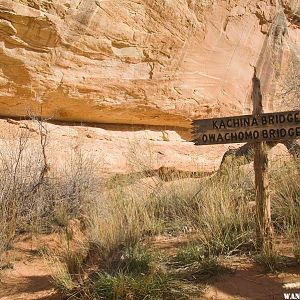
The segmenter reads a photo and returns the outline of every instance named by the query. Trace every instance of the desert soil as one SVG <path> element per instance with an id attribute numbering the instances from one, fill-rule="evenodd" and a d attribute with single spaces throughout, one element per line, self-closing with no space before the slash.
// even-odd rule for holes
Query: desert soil
<path id="1" fill-rule="evenodd" d="M 51 281 L 51 271 L 44 258 L 40 254 L 40 250 L 46 247 L 53 247 L 57 246 L 58 240 L 54 234 L 50 236 L 44 236 L 40 239 L 28 237 L 29 236 L 24 237 L 14 245 L 13 249 L 9 251 L 6 258 L 11 264 L 0 276 L 0 300 L 59 300 L 63 299 L 55 290 Z"/>
<path id="2" fill-rule="evenodd" d="M 57 294 L 51 281 L 51 271 L 44 258 L 39 254 L 38 250 L 46 246 L 51 248 L 59 246 L 59 237 L 51 235 L 37 239 L 33 239 L 29 237 L 24 238 L 16 243 L 14 247 L 9 253 L 7 258 L 12 262 L 12 268 L 3 271 L 1 278 L 0 289 L 0 300 L 61 300 L 64 298 Z M 246 257 L 234 257 L 227 261 L 233 271 L 232 273 L 219 276 L 206 286 L 203 295 L 192 298 L 194 300 L 204 299 L 205 300 L 267 300 L 265 299 L 279 300 L 284 299 L 283 293 L 299 293 L 300 289 L 287 290 L 282 287 L 286 283 L 293 283 L 300 282 L 300 266 L 296 266 L 285 268 L 284 272 L 276 274 L 265 274 L 260 266 L 254 264 L 252 260 Z M 153 244 L 162 250 L 170 253 L 174 252 L 176 248 L 183 243 L 176 238 L 164 238 L 162 237 Z"/>

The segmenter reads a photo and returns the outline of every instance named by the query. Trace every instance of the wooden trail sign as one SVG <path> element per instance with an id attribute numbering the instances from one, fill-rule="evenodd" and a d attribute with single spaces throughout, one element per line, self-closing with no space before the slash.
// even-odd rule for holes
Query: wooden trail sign
<path id="1" fill-rule="evenodd" d="M 292 111 L 269 113 L 264 113 L 253 115 L 248 115 L 220 118 L 198 120 L 192 121 L 193 131 L 192 129 L 193 138 L 193 142 L 197 145 L 225 144 L 232 143 L 241 143 L 254 142 L 271 141 L 286 140 L 300 138 L 300 110 L 296 111 Z"/>
<path id="2" fill-rule="evenodd" d="M 256 223 L 257 247 L 264 252 L 272 250 L 273 244 L 273 233 L 271 221 L 271 203 L 269 189 L 268 166 L 268 157 L 266 141 L 276 141 L 294 139 L 300 138 L 300 110 L 292 111 L 269 113 L 263 113 L 262 96 L 260 86 L 260 81 L 256 75 L 256 69 L 254 69 L 254 75 L 252 79 L 252 87 L 253 115 L 248 115 L 220 118 L 200 120 L 196 120 L 192 122 L 192 126 L 193 142 L 197 145 L 228 144 L 229 143 L 252 143 L 254 151 L 255 187 L 256 199 Z"/>

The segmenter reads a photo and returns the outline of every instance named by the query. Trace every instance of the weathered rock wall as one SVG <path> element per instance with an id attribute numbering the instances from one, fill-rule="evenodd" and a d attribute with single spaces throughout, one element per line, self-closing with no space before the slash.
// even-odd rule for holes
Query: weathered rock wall
<path id="1" fill-rule="evenodd" d="M 249 112 L 250 106 L 249 99 L 252 71 L 262 46 L 267 31 L 275 13 L 275 0 L 258 1 L 234 0 L 227 1 L 215 0 L 117 0 L 0 0 L 0 116 L 23 116 L 31 112 L 59 120 L 104 123 L 159 125 L 188 128 L 191 119 Z M 300 36 L 298 30 L 294 38 Z"/>
<path id="2" fill-rule="evenodd" d="M 168 130 L 160 131 L 153 128 L 147 129 L 143 126 L 139 126 L 133 131 L 130 126 L 103 125 L 101 129 L 97 126 L 65 125 L 50 123 L 42 123 L 47 130 L 47 140 L 46 151 L 48 167 L 53 171 L 62 168 L 72 161 L 74 165 L 81 159 L 83 163 L 92 163 L 93 168 L 100 177 L 108 177 L 116 173 L 123 173 L 142 172 L 156 170 L 161 167 L 169 167 L 187 171 L 216 171 L 219 167 L 224 153 L 228 149 L 228 145 L 203 146 L 199 147 L 183 140 L 176 132 Z M 5 157 L 11 159 L 18 150 L 20 140 L 25 143 L 26 151 L 40 153 L 40 142 L 39 125 L 36 121 L 26 120 L 17 121 L 12 119 L 0 120 L 0 151 L 1 159 Z M 280 145 L 271 151 L 270 158 L 279 159 L 288 155 L 284 146 Z M 33 154 L 32 161 L 37 161 L 38 154 L 36 158 Z"/>

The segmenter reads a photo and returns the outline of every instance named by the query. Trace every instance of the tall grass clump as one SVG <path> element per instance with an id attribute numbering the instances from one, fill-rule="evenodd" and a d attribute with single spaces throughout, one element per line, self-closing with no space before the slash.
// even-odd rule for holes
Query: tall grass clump
<path id="1" fill-rule="evenodd" d="M 208 252 L 214 255 L 225 254 L 231 254 L 243 250 L 249 250 L 253 249 L 254 241 L 254 232 L 255 224 L 253 211 L 251 211 L 250 203 L 254 198 L 253 177 L 253 172 L 247 168 L 242 169 L 233 165 L 229 165 L 223 170 L 224 174 L 219 174 L 208 183 L 199 194 L 200 208 L 199 228 L 200 234 L 199 236 L 200 240 L 205 246 Z"/>
<path id="2" fill-rule="evenodd" d="M 83 261 L 81 265 L 87 268 L 85 277 L 77 273 L 71 273 L 69 267 L 64 260 L 60 260 L 54 267 L 53 279 L 57 289 L 70 299 L 102 299 L 113 300 L 134 299 L 138 300 L 147 299 L 155 299 L 159 300 L 168 299 L 187 299 L 186 294 L 179 280 L 167 271 L 160 267 L 158 256 L 143 248 L 137 248 L 123 251 L 123 256 L 109 266 L 98 265 L 94 272 L 89 273 L 87 262 Z"/>
<path id="3" fill-rule="evenodd" d="M 123 299 L 135 299 L 139 300 L 146 299 L 175 299 L 186 299 L 186 296 L 179 282 L 169 273 L 160 266 L 160 255 L 145 248 L 137 248 L 128 249 L 123 252 L 123 256 L 116 266 L 111 265 L 109 269 L 101 270 L 95 274 L 93 279 L 91 282 L 87 293 L 90 293 L 89 300 L 95 298 L 112 300 Z"/>
<path id="4" fill-rule="evenodd" d="M 278 165 L 272 174 L 272 181 L 271 183 L 274 188 L 272 190 L 272 209 L 274 222 L 279 226 L 281 226 L 281 229 L 289 231 L 296 227 L 298 221 L 300 202 L 300 184 L 299 180 L 300 172 L 300 160 L 293 160 L 295 161 L 283 162 Z"/>
<path id="5" fill-rule="evenodd" d="M 98 299 L 117 300 L 130 299 L 141 300 L 145 299 L 158 300 L 162 300 L 166 299 L 171 300 L 176 300 L 187 299 L 187 297 L 178 283 L 170 275 L 162 273 L 150 274 L 136 276 L 131 274 L 127 274 L 119 273 L 114 275 L 99 273 L 90 291 L 89 299 Z"/>
<path id="6" fill-rule="evenodd" d="M 105 244 L 86 243 L 90 247 L 83 260 L 81 254 L 84 253 L 80 248 L 72 252 L 72 261 L 64 254 L 53 260 L 56 262 L 53 268 L 53 278 L 56 288 L 70 299 L 106 299 L 110 300 L 135 299 L 139 300 L 146 299 L 155 299 L 159 300 L 168 299 L 186 299 L 186 295 L 182 287 L 180 282 L 160 265 L 161 258 L 160 254 L 148 249 L 141 243 L 132 247 L 133 242 L 119 244 L 120 241 L 124 242 L 118 238 L 114 244 L 105 245 Z M 81 259 L 75 261 L 80 263 L 74 269 L 74 258 L 80 257 Z M 112 246 L 118 244 L 118 248 Z"/>
<path id="7" fill-rule="evenodd" d="M 292 241 L 294 245 L 295 256 L 299 259 L 300 251 L 300 184 L 299 180 L 300 174 L 300 159 L 296 159 L 296 160 L 281 162 L 272 173 L 272 184 L 274 188 L 272 190 L 272 206 L 273 220 L 276 230 L 282 233 Z"/>
<path id="8" fill-rule="evenodd" d="M 151 230 L 152 223 L 150 213 L 146 210 L 142 200 L 129 197 L 125 197 L 122 191 L 118 192 L 114 191 L 111 193 L 102 195 L 102 199 L 95 199 L 94 201 L 87 210 L 87 217 L 86 221 L 88 228 L 89 238 L 91 246 L 94 250 L 98 249 L 103 261 L 108 265 L 114 258 L 114 253 L 123 254 L 119 250 L 134 248 L 141 240 L 145 233 Z"/>
<path id="9" fill-rule="evenodd" d="M 163 191 L 152 199 L 150 203 L 155 209 L 155 217 L 159 223 L 164 224 L 165 230 L 183 231 L 188 230 L 197 233 L 197 238 L 201 244 L 205 245 L 208 251 L 215 255 L 222 254 L 230 254 L 243 249 L 248 250 L 253 247 L 254 227 L 254 214 L 251 210 L 250 204 L 254 199 L 254 195 L 253 172 L 248 168 L 240 168 L 232 164 L 227 164 L 222 170 L 213 175 L 208 178 L 196 181 L 192 184 L 183 180 L 179 180 L 172 183 Z"/>

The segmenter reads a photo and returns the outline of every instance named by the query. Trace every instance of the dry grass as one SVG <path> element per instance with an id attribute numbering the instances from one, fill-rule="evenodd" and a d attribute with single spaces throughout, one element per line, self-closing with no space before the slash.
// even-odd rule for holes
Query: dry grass
<path id="1" fill-rule="evenodd" d="M 249 202 L 254 200 L 253 183 L 251 171 L 247 168 L 243 169 L 232 165 L 230 165 L 223 169 L 222 173 L 218 173 L 204 180 L 191 182 L 178 180 L 172 183 L 151 201 L 151 207 L 155 207 L 155 213 L 156 219 L 159 223 L 164 225 L 164 230 L 169 232 L 178 231 L 192 231 L 197 233 L 198 242 L 207 247 L 207 250 L 215 254 L 230 254 L 240 249 L 244 246 L 249 247 L 253 242 L 253 236 L 254 222 L 253 213 L 250 208 Z"/>
<path id="2" fill-rule="evenodd" d="M 0 199 L 0 246 L 3 252 L 11 244 L 15 235 L 24 231 L 35 232 L 43 232 L 59 227 L 63 229 L 65 240 L 60 253 L 48 253 L 47 260 L 52 261 L 54 283 L 66 295 L 83 299 L 145 299 L 165 299 L 158 295 L 166 293 L 173 295 L 168 299 L 179 299 L 187 294 L 183 287 L 187 278 L 182 278 L 175 269 L 182 266 L 169 264 L 170 257 L 159 258 L 148 253 L 147 247 L 151 248 L 150 237 L 157 234 L 193 233 L 193 243 L 191 247 L 183 250 L 177 254 L 177 260 L 190 265 L 192 278 L 202 279 L 220 273 L 224 269 L 218 262 L 218 257 L 223 255 L 228 256 L 240 253 L 248 254 L 255 250 L 255 227 L 253 205 L 255 197 L 253 167 L 247 166 L 242 167 L 229 160 L 219 173 L 200 179 L 181 178 L 179 172 L 172 182 L 164 182 L 157 178 L 151 181 L 150 185 L 141 180 L 127 185 L 119 185 L 117 180 L 107 190 L 96 178 L 93 166 L 94 162 L 80 152 L 74 153 L 60 170 L 43 171 L 45 164 L 44 150 L 39 140 L 36 144 L 22 131 L 8 152 L 1 152 L 0 179 L 1 190 Z M 289 238 L 295 244 L 295 255 L 299 260 L 299 226 L 300 222 L 299 203 L 300 186 L 299 181 L 299 161 L 291 161 L 280 165 L 274 164 L 271 176 L 273 222 L 276 232 Z M 260 255 L 257 260 L 272 270 L 277 269 L 280 258 L 274 251 Z M 70 220 L 78 218 L 82 225 L 86 239 L 82 241 L 75 240 L 70 225 Z M 151 168 L 151 156 L 144 165 L 139 161 L 139 172 Z"/>
<path id="3" fill-rule="evenodd" d="M 299 180 L 300 170 L 300 159 L 296 160 L 280 163 L 272 174 L 272 184 L 274 188 L 272 190 L 272 216 L 275 228 L 281 233 L 284 233 L 287 238 L 294 244 L 294 249 L 295 255 L 299 261 L 300 247 L 300 184 Z"/>
<path id="4" fill-rule="evenodd" d="M 186 281 L 192 278 L 202 281 L 210 277 L 228 270 L 218 263 L 219 255 L 230 255 L 238 253 L 248 254 L 255 251 L 255 229 L 253 205 L 254 195 L 253 170 L 249 167 L 240 167 L 231 162 L 219 172 L 205 179 L 195 180 L 179 179 L 163 184 L 159 180 L 151 189 L 145 187 L 143 192 L 143 185 L 116 186 L 89 201 L 85 208 L 83 218 L 88 236 L 88 248 L 86 258 L 81 260 L 83 273 L 93 269 L 93 280 L 71 275 L 74 288 L 72 292 L 84 291 L 87 300 L 96 296 L 105 299 L 124 299 L 130 295 L 135 299 L 144 299 L 145 295 L 151 299 L 163 299 L 156 295 L 153 290 L 160 290 L 164 287 L 156 284 L 164 282 L 165 287 L 175 285 L 181 291 Z M 299 234 L 299 214 L 297 213 L 300 189 L 298 180 L 299 162 L 294 161 L 279 167 L 274 165 L 275 169 L 271 173 L 274 225 L 280 233 L 296 240 L 296 234 Z M 150 263 L 145 252 L 142 256 L 145 260 L 141 259 L 138 264 L 133 249 L 149 246 L 149 237 L 159 233 L 183 233 L 187 231 L 193 232 L 193 245 L 179 251 L 173 263 L 169 265 L 170 258 L 166 257 L 155 262 L 155 270 L 164 269 L 164 279 L 168 278 L 168 283 L 162 281 L 161 272 L 148 268 Z M 275 271 L 282 266 L 282 258 L 275 250 L 255 256 L 256 260 L 266 267 L 267 271 Z M 188 266 L 189 272 L 181 275 L 182 264 Z M 134 253 L 136 259 L 128 259 L 128 253 Z M 298 245 L 296 241 L 295 246 L 295 254 L 297 254 Z M 136 277 L 136 273 L 145 275 Z M 165 269 L 165 264 L 172 266 Z M 185 296 L 186 292 L 177 295 Z M 62 278 L 70 278 L 66 275 Z M 65 258 L 62 263 L 66 263 Z"/>
<path id="5" fill-rule="evenodd" d="M 236 250 L 242 251 L 242 246 L 248 249 L 251 242 L 253 223 L 252 213 L 246 209 L 252 195 L 249 191 L 251 184 L 251 179 L 247 184 L 241 179 L 237 183 L 232 177 L 240 178 L 247 175 L 247 169 L 234 168 L 234 170 L 225 169 L 224 173 L 205 180 L 195 180 L 192 186 L 187 179 L 180 179 L 167 183 L 164 187 L 159 180 L 152 190 L 140 194 L 138 186 L 117 186 L 113 189 L 102 192 L 101 196 L 88 201 L 85 206 L 83 220 L 87 231 L 89 247 L 86 258 L 83 262 L 82 270 L 97 270 L 96 280 L 85 280 L 71 274 L 73 286 L 80 287 L 72 292 L 77 293 L 83 286 L 78 283 L 83 281 L 85 295 L 96 289 L 99 297 L 104 293 L 103 299 L 124 299 L 124 293 L 132 293 L 136 299 L 144 299 L 145 295 L 151 299 L 164 299 L 154 295 L 156 289 L 162 293 L 163 286 L 156 285 L 163 282 L 164 287 L 176 285 L 179 291 L 183 282 L 179 283 L 170 275 L 175 273 L 170 270 L 163 274 L 159 271 L 140 271 L 141 261 L 130 265 L 126 259 L 132 250 L 148 244 L 148 237 L 158 233 L 194 231 L 196 241 L 208 257 L 202 260 L 201 266 L 193 269 L 193 276 L 198 274 L 197 278 L 206 278 L 219 272 L 222 268 L 217 262 L 215 256 L 219 254 L 231 254 Z M 164 262 L 158 261 L 155 270 L 160 270 Z M 144 275 L 136 277 L 134 269 Z M 63 259 L 62 264 L 66 264 L 67 260 Z M 65 283 L 60 283 L 59 288 Z M 69 278 L 66 274 L 63 278 Z"/>
<path id="6" fill-rule="evenodd" d="M 97 248 L 102 260 L 109 266 L 115 258 L 115 254 L 122 254 L 122 249 L 129 249 L 135 247 L 142 239 L 144 235 L 151 233 L 154 225 L 153 222 L 152 211 L 146 209 L 143 199 L 137 199 L 125 196 L 122 191 L 117 192 L 115 190 L 113 193 L 103 194 L 103 199 L 96 199 L 86 208 L 87 210 L 86 215 L 88 216 L 86 219 L 87 228 L 90 242 L 94 252 Z"/>

